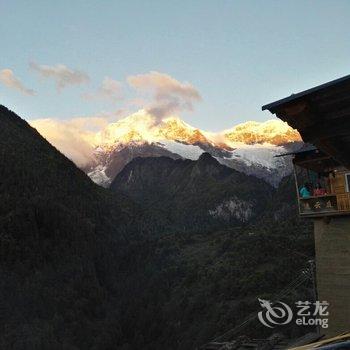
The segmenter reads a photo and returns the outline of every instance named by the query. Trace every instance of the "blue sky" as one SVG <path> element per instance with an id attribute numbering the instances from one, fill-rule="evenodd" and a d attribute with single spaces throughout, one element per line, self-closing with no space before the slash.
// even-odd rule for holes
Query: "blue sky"
<path id="1" fill-rule="evenodd" d="M 187 81 L 201 95 L 201 101 L 193 99 L 193 111 L 184 108 L 178 112 L 188 123 L 204 129 L 217 131 L 247 120 L 263 121 L 272 117 L 269 113 L 260 111 L 262 105 L 293 93 L 350 73 L 350 29 L 349 25 L 350 1 L 256 1 L 213 0 L 153 1 L 90 1 L 86 0 L 56 1 L 0 0 L 1 19 L 0 24 L 1 43 L 0 70 L 10 70 L 15 78 L 20 80 L 25 90 L 11 86 L 13 79 L 9 84 L 0 83 L 0 102 L 28 119 L 51 117 L 63 119 L 136 108 L 131 101 L 150 98 L 151 93 L 136 91 L 127 81 L 128 77 L 155 71 L 172 77 L 184 85 Z M 58 64 L 65 65 L 68 69 L 85 74 L 89 79 L 57 89 L 53 78 L 44 76 L 42 65 L 53 68 Z M 122 98 L 101 98 L 99 87 L 105 76 L 120 83 Z M 38 69 L 29 68 L 30 61 L 37 65 Z M 34 90 L 37 94 L 31 95 L 29 90 Z M 82 98 L 89 95 L 95 98 Z"/>

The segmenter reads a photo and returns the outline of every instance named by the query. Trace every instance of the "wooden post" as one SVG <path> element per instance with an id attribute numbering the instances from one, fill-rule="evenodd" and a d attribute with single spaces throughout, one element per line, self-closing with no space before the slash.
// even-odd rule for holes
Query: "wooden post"
<path id="1" fill-rule="evenodd" d="M 301 214 L 300 204 L 300 200 L 298 184 L 297 176 L 296 171 L 296 167 L 293 161 L 293 171 L 294 175 L 295 183 L 296 188 L 297 196 L 298 205 L 299 215 Z"/>

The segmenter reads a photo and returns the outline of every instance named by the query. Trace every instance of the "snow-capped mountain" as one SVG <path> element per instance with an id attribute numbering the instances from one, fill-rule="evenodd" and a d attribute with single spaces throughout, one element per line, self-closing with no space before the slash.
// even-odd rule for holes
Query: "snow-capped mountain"
<path id="1" fill-rule="evenodd" d="M 128 163 L 136 157 L 167 156 L 174 159 L 183 158 L 194 160 L 198 159 L 202 153 L 208 152 L 221 163 L 237 170 L 263 179 L 275 186 L 279 183 L 280 179 L 292 171 L 289 158 L 274 156 L 294 150 L 301 146 L 299 134 L 285 123 L 277 120 L 270 120 L 264 123 L 252 122 L 243 123 L 221 133 L 210 133 L 193 127 L 176 117 L 166 118 L 160 121 L 151 115 L 142 110 L 123 119 L 109 125 L 95 135 L 94 142 L 95 149 L 93 162 L 84 169 L 94 181 L 104 186 L 108 186 L 114 178 L 124 167 Z"/>
<path id="2" fill-rule="evenodd" d="M 231 143 L 242 142 L 242 143 L 251 145 L 256 144 L 261 144 L 284 145 L 288 143 L 295 142 L 300 140 L 300 136 L 297 130 L 292 129 L 288 124 L 279 120 L 269 120 L 264 122 L 249 121 L 238 125 L 224 132 L 225 141 L 230 144 Z"/>
<path id="3" fill-rule="evenodd" d="M 169 117 L 159 121 L 154 117 L 143 110 L 142 110 L 114 123 L 109 124 L 106 128 L 97 134 L 95 138 L 95 143 L 101 147 L 106 148 L 115 148 L 116 145 L 125 144 L 132 142 L 143 142 L 152 143 L 167 140 L 175 141 L 193 145 L 197 143 L 212 143 L 210 139 L 206 137 L 202 131 L 193 127 L 176 117 Z"/>

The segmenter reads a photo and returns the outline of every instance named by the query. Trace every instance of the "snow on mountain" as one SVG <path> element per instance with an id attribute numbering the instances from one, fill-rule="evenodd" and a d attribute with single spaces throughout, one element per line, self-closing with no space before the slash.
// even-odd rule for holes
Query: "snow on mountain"
<path id="1" fill-rule="evenodd" d="M 114 178 L 130 160 L 136 157 L 165 156 L 173 158 L 177 157 L 197 160 L 203 152 L 208 152 L 221 163 L 237 170 L 263 179 L 276 186 L 282 178 L 291 171 L 290 158 L 274 157 L 282 153 L 286 153 L 291 147 L 298 148 L 300 138 L 299 134 L 285 123 L 278 120 L 271 120 L 264 122 L 247 122 L 220 133 L 210 133 L 193 127 L 176 117 L 168 117 L 160 121 L 145 111 L 141 110 L 125 118 L 110 124 L 95 136 L 94 144 L 96 148 L 95 155 L 95 162 L 86 170 L 89 176 L 96 182 L 104 186 L 108 186 Z"/>
<path id="2" fill-rule="evenodd" d="M 100 164 L 98 164 L 92 171 L 88 172 L 88 176 L 96 183 L 104 187 L 108 187 L 109 183 L 110 185 L 111 179 L 105 174 L 106 168 L 107 167 Z"/>
<path id="3" fill-rule="evenodd" d="M 189 144 L 194 144 L 199 142 L 206 143 L 211 143 L 202 133 L 199 129 L 194 128 L 176 117 L 171 117 L 165 118 L 160 122 L 153 116 L 142 110 L 141 110 L 123 119 L 109 125 L 99 133 L 97 133 L 94 142 L 96 146 L 100 146 L 106 148 L 114 147 L 119 144 L 127 144 L 131 142 L 145 142 L 150 143 L 164 140 L 177 141 Z"/>
<path id="4" fill-rule="evenodd" d="M 224 131 L 224 135 L 225 141 L 229 144 L 240 142 L 247 144 L 262 144 L 267 143 L 275 145 L 280 145 L 301 140 L 299 133 L 295 130 L 288 126 L 288 124 L 280 120 L 269 120 L 264 122 L 249 121 L 245 123 L 239 124 L 229 130 Z"/>
<path id="5" fill-rule="evenodd" d="M 168 140 L 164 140 L 158 143 L 171 152 L 179 155 L 183 158 L 194 160 L 197 160 L 200 156 L 201 154 L 205 152 L 200 146 L 181 143 L 182 142 Z"/>
<path id="6" fill-rule="evenodd" d="M 159 127 L 159 137 L 169 140 L 174 140 L 190 144 L 203 143 L 211 143 L 209 139 L 206 138 L 201 130 L 196 129 L 184 122 L 178 118 L 174 117 L 170 117 L 163 120 Z"/>
<path id="7" fill-rule="evenodd" d="M 127 117 L 109 125 L 101 131 L 96 134 L 94 142 L 96 146 L 99 146 L 105 149 L 108 148 L 115 148 L 116 145 L 125 144 L 132 142 L 151 142 L 156 141 L 158 132 L 157 129 L 155 117 L 151 116 L 143 110 L 141 110 Z"/>
<path id="8" fill-rule="evenodd" d="M 141 110 L 125 118 L 114 123 L 109 124 L 105 129 L 95 135 L 95 145 L 114 146 L 117 144 L 142 141 L 150 143 L 165 140 L 178 141 L 189 144 L 211 144 L 224 149 L 235 148 L 241 145 L 248 145 L 267 144 L 279 146 L 287 143 L 296 142 L 301 140 L 299 133 L 290 127 L 285 122 L 278 120 L 270 120 L 263 122 L 250 121 L 237 125 L 231 129 L 216 133 L 207 132 L 193 127 L 176 117 L 168 117 L 159 122 L 155 117 L 149 114 L 145 110 Z"/>
<path id="9" fill-rule="evenodd" d="M 269 144 L 265 144 L 261 145 L 260 144 L 254 145 L 250 145 L 242 144 L 239 148 L 239 145 L 232 153 L 231 159 L 234 159 L 242 161 L 247 165 L 250 166 L 258 164 L 263 167 L 270 168 L 277 168 L 280 164 L 282 158 L 276 158 L 276 156 L 280 154 L 285 153 L 285 148 L 282 146 L 277 146 Z"/>
<path id="10" fill-rule="evenodd" d="M 238 147 L 232 152 L 231 157 L 216 158 L 219 162 L 238 171 L 264 179 L 267 182 L 276 187 L 282 179 L 282 178 L 291 173 L 292 167 L 291 156 L 278 157 L 279 155 L 296 151 L 302 147 L 302 142 L 293 142 L 279 146 L 269 144 L 258 144 L 248 145 L 240 143 L 235 145 Z"/>
<path id="11" fill-rule="evenodd" d="M 109 124 L 101 130 L 94 134 L 89 131 L 88 138 L 84 138 L 82 142 L 88 143 L 89 148 L 94 150 L 90 162 L 81 168 L 96 182 L 107 187 L 123 167 L 135 157 L 143 157 L 166 156 L 172 158 L 187 158 L 193 160 L 198 159 L 203 152 L 208 152 L 221 163 L 242 172 L 262 178 L 273 185 L 277 185 L 281 178 L 289 173 L 291 169 L 289 158 L 276 158 L 275 155 L 300 147 L 300 137 L 297 131 L 291 128 L 285 123 L 279 120 L 269 120 L 265 122 L 257 122 L 251 121 L 237 125 L 231 129 L 216 133 L 201 130 L 186 123 L 177 117 L 172 116 L 160 120 L 143 110 L 141 110 L 125 118 Z M 67 155 L 66 143 L 57 141 L 59 135 L 45 132 L 44 128 L 40 128 L 41 123 L 33 124 L 51 143 Z M 73 144 L 77 146 L 76 124 L 75 128 L 67 133 L 75 139 Z M 74 162 L 79 164 L 78 159 L 74 159 L 74 155 L 79 151 L 79 146 L 75 153 L 68 152 Z M 63 134 L 65 129 L 60 129 L 59 134 Z M 84 153 L 84 159 L 88 158 Z"/>

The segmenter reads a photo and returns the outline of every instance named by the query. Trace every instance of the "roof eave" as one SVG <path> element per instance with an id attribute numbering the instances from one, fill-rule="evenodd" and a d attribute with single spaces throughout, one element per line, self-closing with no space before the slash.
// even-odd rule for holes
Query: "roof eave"
<path id="1" fill-rule="evenodd" d="M 326 83 L 317 86 L 289 96 L 285 98 L 276 101 L 262 106 L 262 110 L 268 110 L 272 113 L 275 113 L 275 109 L 281 105 L 282 105 L 289 102 L 293 102 L 307 95 L 317 92 L 321 90 L 332 86 L 349 80 L 350 82 L 350 75 L 345 76 Z"/>

